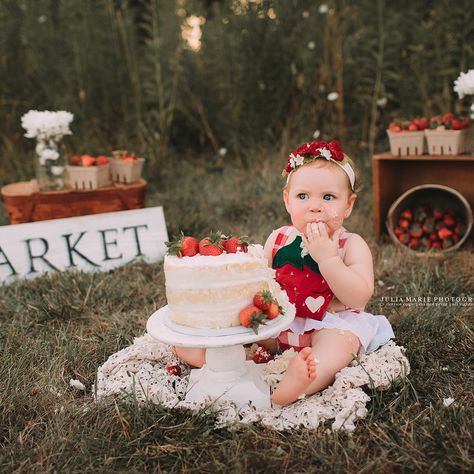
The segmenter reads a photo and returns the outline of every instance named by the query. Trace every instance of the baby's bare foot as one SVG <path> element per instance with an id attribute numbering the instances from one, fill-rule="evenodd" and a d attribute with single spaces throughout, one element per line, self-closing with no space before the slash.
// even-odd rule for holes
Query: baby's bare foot
<path id="1" fill-rule="evenodd" d="M 273 403 L 280 405 L 287 405 L 293 402 L 302 394 L 308 386 L 316 377 L 316 366 L 311 347 L 305 347 L 296 355 L 290 360 L 288 368 L 284 377 L 273 392 L 272 399 Z"/>

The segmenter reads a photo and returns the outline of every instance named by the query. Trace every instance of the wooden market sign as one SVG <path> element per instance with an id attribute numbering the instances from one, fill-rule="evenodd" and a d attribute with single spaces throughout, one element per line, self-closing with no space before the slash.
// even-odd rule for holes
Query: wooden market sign
<path id="1" fill-rule="evenodd" d="M 0 282 L 7 282 L 19 277 L 31 278 L 49 271 L 63 271 L 73 269 L 88 271 L 103 271 L 111 269 L 140 258 L 150 262 L 161 260 L 166 252 L 165 242 L 168 238 L 162 206 L 142 209 L 99 214 L 13 225 L 0 226 Z"/>

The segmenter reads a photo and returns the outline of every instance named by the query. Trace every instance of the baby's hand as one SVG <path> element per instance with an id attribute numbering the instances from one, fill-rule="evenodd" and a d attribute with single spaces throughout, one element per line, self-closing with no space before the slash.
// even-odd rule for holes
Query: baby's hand
<path id="1" fill-rule="evenodd" d="M 336 230 L 331 238 L 329 238 L 327 225 L 322 222 L 307 224 L 306 233 L 303 233 L 302 238 L 304 244 L 312 258 L 318 263 L 319 263 L 326 259 L 334 256 L 338 256 L 339 240 L 339 236 L 342 232 L 342 228 Z"/>

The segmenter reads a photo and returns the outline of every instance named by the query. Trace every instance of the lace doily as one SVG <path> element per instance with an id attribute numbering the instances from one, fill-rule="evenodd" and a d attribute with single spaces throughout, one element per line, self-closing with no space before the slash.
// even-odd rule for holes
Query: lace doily
<path id="1" fill-rule="evenodd" d="M 300 399 L 288 406 L 261 410 L 250 405 L 239 409 L 231 401 L 206 399 L 201 402 L 188 402 L 184 401 L 190 370 L 189 366 L 182 364 L 171 352 L 171 346 L 159 342 L 147 335 L 135 339 L 132 345 L 110 356 L 106 362 L 98 369 L 96 386 L 92 390 L 97 400 L 132 394 L 141 402 L 149 401 L 170 408 L 186 408 L 192 410 L 200 410 L 207 407 L 216 412 L 215 428 L 237 429 L 240 424 L 256 423 L 278 430 L 284 430 L 297 427 L 316 428 L 325 421 L 332 420 L 332 430 L 344 429 L 353 432 L 357 419 L 366 418 L 368 411 L 366 407 L 371 398 L 362 390 L 363 386 L 380 389 L 386 389 L 409 374 L 411 368 L 402 348 L 391 341 L 376 351 L 360 357 L 338 373 L 334 383 L 322 392 Z M 282 377 L 294 352 L 291 348 L 268 363 L 264 369 L 264 377 L 268 384 L 273 388 Z M 180 364 L 182 371 L 181 377 L 170 375 L 165 368 L 169 363 Z"/>

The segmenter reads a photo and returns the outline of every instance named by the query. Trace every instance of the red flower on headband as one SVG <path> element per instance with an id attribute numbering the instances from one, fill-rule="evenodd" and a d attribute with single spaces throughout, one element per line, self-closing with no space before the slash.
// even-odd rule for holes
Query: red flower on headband
<path id="1" fill-rule="evenodd" d="M 344 158 L 344 154 L 340 142 L 336 140 L 334 140 L 328 143 L 324 141 L 315 141 L 308 143 L 304 144 L 292 151 L 291 155 L 298 156 L 296 155 L 305 156 L 320 156 L 320 151 L 323 149 L 327 149 L 331 152 L 331 156 L 334 160 L 338 161 L 342 161 Z"/>

